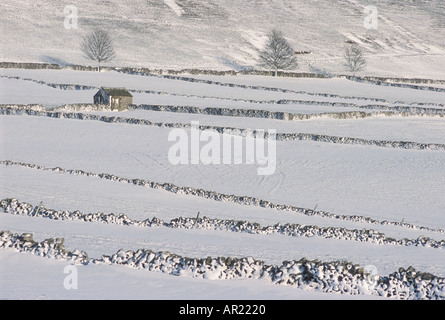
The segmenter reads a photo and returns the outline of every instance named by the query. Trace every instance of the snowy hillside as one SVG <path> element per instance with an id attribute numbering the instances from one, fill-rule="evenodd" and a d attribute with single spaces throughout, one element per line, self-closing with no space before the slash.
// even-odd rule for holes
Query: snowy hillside
<path id="1" fill-rule="evenodd" d="M 77 9 L 76 28 L 65 29 L 65 20 L 72 11 L 64 12 L 66 4 L 56 0 L 49 0 L 42 4 L 38 2 L 4 0 L 0 4 L 2 36 L 0 40 L 0 61 L 43 62 L 66 64 L 93 64 L 82 56 L 80 49 L 81 38 L 95 26 L 111 31 L 116 51 L 116 59 L 108 64 L 118 66 L 140 66 L 155 68 L 243 69 L 257 66 L 258 50 L 264 45 L 267 33 L 273 28 L 281 29 L 296 51 L 308 51 L 312 53 L 299 56 L 300 64 L 297 71 L 325 71 L 343 74 L 342 57 L 346 41 L 356 41 L 365 51 L 369 66 L 362 72 L 366 74 L 445 79 L 442 68 L 437 67 L 445 64 L 445 6 L 443 1 L 435 0 L 408 1 L 336 0 L 298 0 L 262 1 L 213 0 L 209 1 L 187 0 L 138 0 L 125 2 L 119 1 L 73 1 L 69 4 Z M 364 28 L 367 14 L 364 10 L 370 4 L 378 9 L 378 29 Z"/>

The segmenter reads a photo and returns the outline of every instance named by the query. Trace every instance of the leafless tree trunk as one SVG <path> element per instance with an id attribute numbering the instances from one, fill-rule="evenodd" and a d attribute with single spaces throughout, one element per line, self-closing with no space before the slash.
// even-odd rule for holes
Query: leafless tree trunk
<path id="1" fill-rule="evenodd" d="M 360 47 L 356 44 L 352 44 L 346 48 L 344 56 L 345 60 L 345 67 L 350 71 L 354 73 L 363 69 L 366 65 L 366 61 L 363 55 L 363 53 Z"/>
<path id="2" fill-rule="evenodd" d="M 294 50 L 285 38 L 281 32 L 276 30 L 272 30 L 268 36 L 268 40 L 264 49 L 260 53 L 260 66 L 268 68 L 272 68 L 275 72 L 275 76 L 279 75 L 278 74 L 278 70 L 287 70 L 295 68 L 297 65 L 297 61 Z"/>
<path id="3" fill-rule="evenodd" d="M 115 57 L 115 54 L 111 39 L 111 38 L 107 32 L 99 29 L 96 29 L 82 39 L 81 48 L 86 58 L 93 60 L 98 62 L 98 71 L 100 71 L 101 62 L 107 62 L 111 60 Z"/>

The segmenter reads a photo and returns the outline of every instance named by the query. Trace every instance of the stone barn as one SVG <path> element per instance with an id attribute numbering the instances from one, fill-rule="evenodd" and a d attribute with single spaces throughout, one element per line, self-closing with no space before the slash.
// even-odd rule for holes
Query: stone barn
<path id="1" fill-rule="evenodd" d="M 133 97 L 131 93 L 127 89 L 123 88 L 116 88 L 102 87 L 94 96 L 94 104 L 105 104 L 110 106 L 111 110 L 116 110 L 120 111 L 127 110 L 128 106 L 133 103 L 132 99 Z"/>

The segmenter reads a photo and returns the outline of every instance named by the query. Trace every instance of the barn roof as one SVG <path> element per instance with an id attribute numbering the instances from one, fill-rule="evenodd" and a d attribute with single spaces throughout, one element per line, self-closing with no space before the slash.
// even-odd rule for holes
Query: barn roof
<path id="1" fill-rule="evenodd" d="M 106 91 L 110 96 L 121 96 L 132 97 L 132 95 L 127 89 L 123 88 L 118 88 L 102 87 L 102 89 Z"/>

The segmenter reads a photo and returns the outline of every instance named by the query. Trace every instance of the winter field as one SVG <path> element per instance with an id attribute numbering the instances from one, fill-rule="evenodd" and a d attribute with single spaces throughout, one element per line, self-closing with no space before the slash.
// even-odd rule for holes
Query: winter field
<path id="1" fill-rule="evenodd" d="M 0 234 L 0 299 L 128 299 L 445 299 L 445 133 L 445 92 L 363 83 L 340 77 L 324 79 L 278 78 L 263 76 L 206 76 L 186 75 L 177 77 L 130 74 L 113 71 L 96 72 L 61 70 L 0 69 L 0 82 L 0 230 L 12 232 Z M 177 128 L 192 137 L 191 121 L 199 121 L 201 133 L 229 130 L 231 137 L 239 137 L 247 145 L 250 129 L 277 130 L 275 171 L 270 175 L 259 175 L 258 171 L 265 163 L 171 164 L 169 150 L 175 142 L 169 140 L 169 134 Z M 91 105 L 93 96 L 101 86 L 126 87 L 134 94 L 133 106 L 125 112 L 98 110 Z M 76 266 L 78 288 L 67 289 L 65 267 Z"/>

